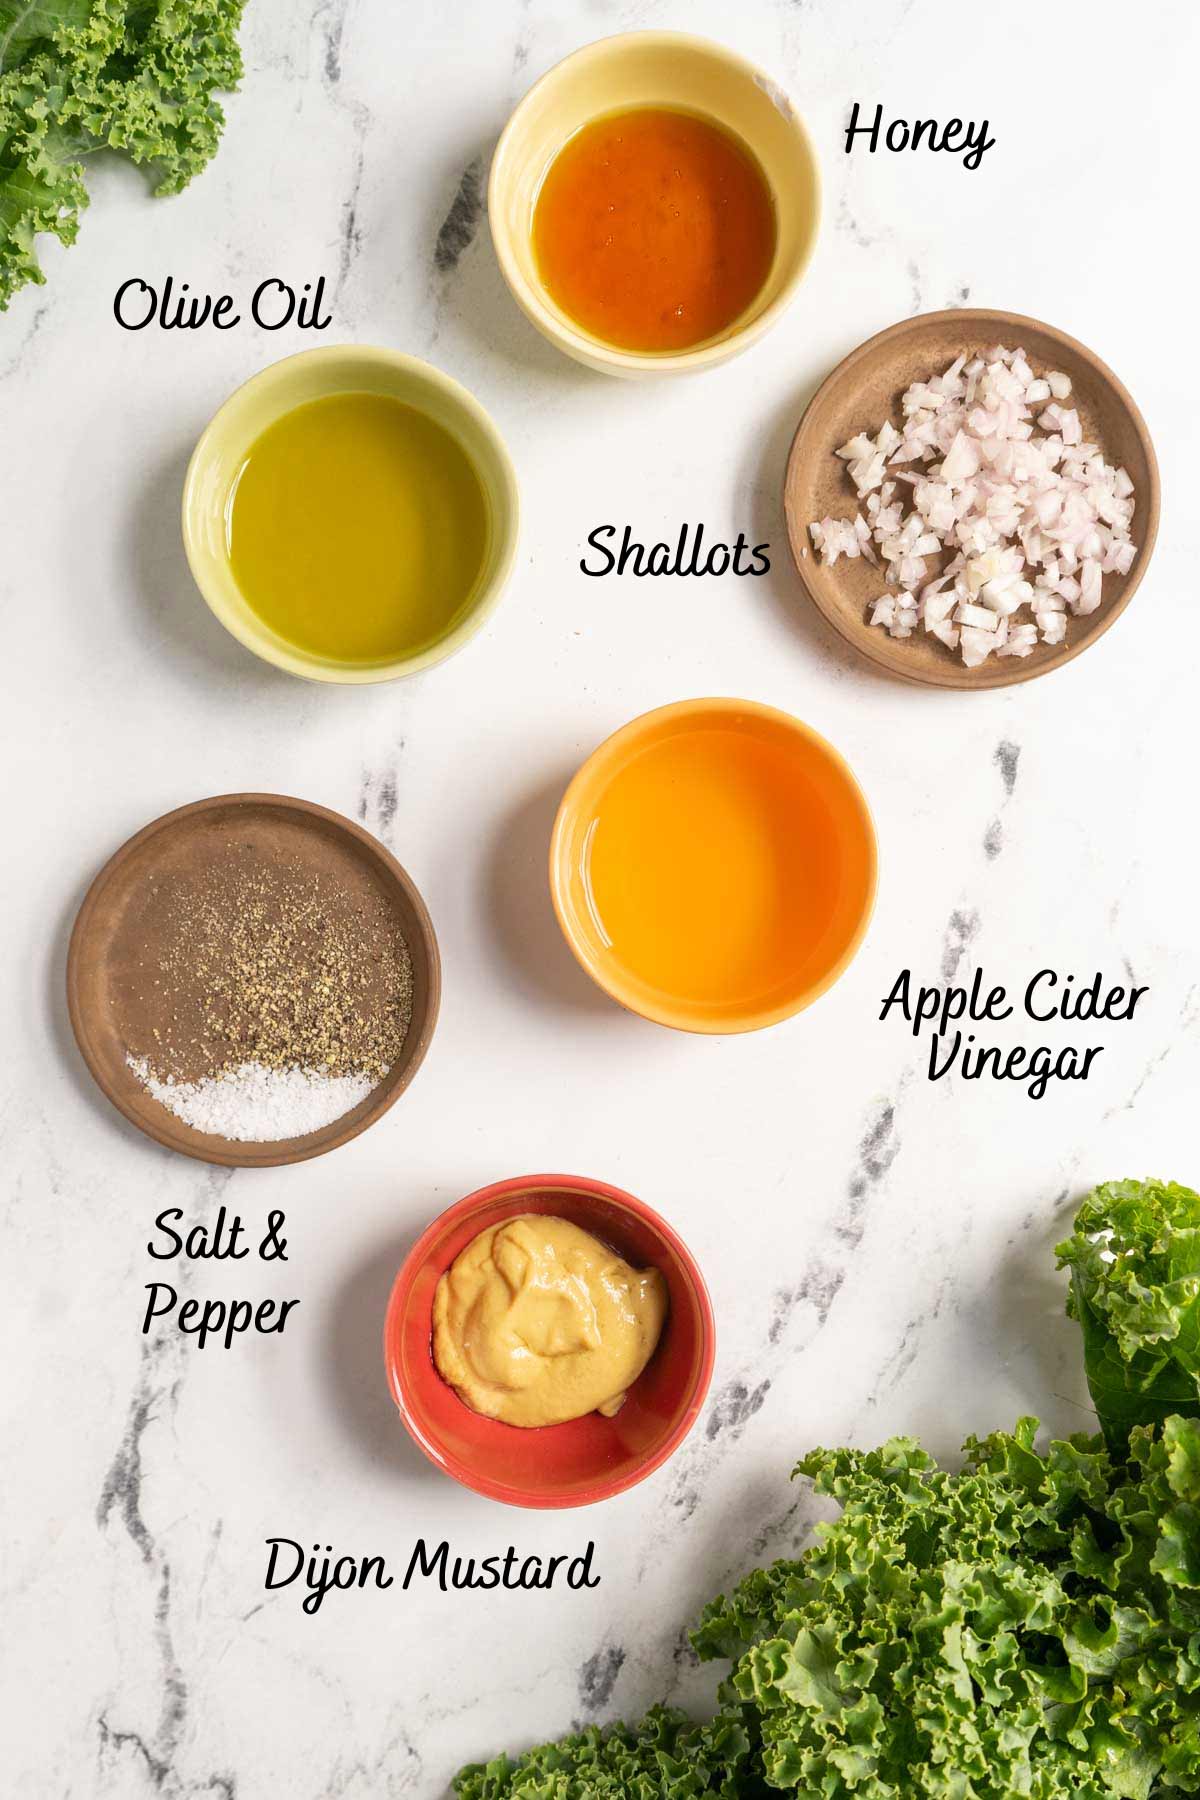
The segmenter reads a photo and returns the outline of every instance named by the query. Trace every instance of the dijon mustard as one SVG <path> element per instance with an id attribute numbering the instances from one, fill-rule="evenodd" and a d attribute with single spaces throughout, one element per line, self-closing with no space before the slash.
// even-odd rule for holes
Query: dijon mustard
<path id="1" fill-rule="evenodd" d="M 438 1282 L 433 1305 L 433 1356 L 440 1374 L 475 1412 L 527 1429 L 564 1422 L 594 1411 L 613 1416 L 654 1352 L 664 1324 L 668 1305 L 666 1281 L 658 1269 L 636 1270 L 600 1240 L 566 1219 L 526 1213 L 484 1230 L 464 1249 Z"/>

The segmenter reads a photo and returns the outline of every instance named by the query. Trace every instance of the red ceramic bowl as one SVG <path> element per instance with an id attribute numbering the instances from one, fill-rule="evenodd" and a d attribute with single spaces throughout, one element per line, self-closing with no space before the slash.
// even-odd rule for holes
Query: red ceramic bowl
<path id="1" fill-rule="evenodd" d="M 390 1389 L 407 1430 L 431 1461 L 462 1484 L 490 1498 L 529 1508 L 577 1507 L 607 1499 L 637 1484 L 671 1456 L 695 1424 L 709 1386 L 715 1354 L 715 1329 L 710 1300 L 699 1269 L 682 1241 L 658 1214 L 632 1196 L 600 1182 L 564 1175 L 539 1175 L 504 1180 L 464 1198 L 434 1220 L 410 1252 L 394 1283 L 385 1323 L 384 1350 Z M 668 1317 L 656 1351 L 615 1418 L 594 1413 L 567 1423 L 535 1429 L 516 1428 L 478 1415 L 441 1379 L 431 1357 L 432 1301 L 439 1277 L 480 1231 L 524 1212 L 560 1216 L 603 1239 L 634 1265 L 661 1269 L 670 1290 Z"/>

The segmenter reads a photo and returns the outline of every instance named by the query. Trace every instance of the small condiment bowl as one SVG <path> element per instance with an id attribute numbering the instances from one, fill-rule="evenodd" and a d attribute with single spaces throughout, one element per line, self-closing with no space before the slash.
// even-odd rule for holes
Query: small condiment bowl
<path id="1" fill-rule="evenodd" d="M 346 345 L 315 348 L 275 362 L 242 385 L 226 400 L 198 440 L 185 479 L 182 508 L 183 541 L 192 574 L 208 606 L 234 637 L 265 661 L 303 679 L 346 684 L 377 683 L 421 672 L 455 653 L 481 628 L 498 604 L 514 562 L 519 528 L 518 486 L 514 467 L 496 425 L 475 397 L 459 383 L 423 361 L 386 348 Z M 307 402 L 346 392 L 380 394 L 398 399 L 427 415 L 458 441 L 477 473 L 485 494 L 489 518 L 488 547 L 467 611 L 436 642 L 411 655 L 370 664 L 348 663 L 306 652 L 271 629 L 249 604 L 234 577 L 229 553 L 227 511 L 234 484 L 256 439 L 275 421 Z"/>
<path id="2" fill-rule="evenodd" d="M 472 1193 L 436 1218 L 414 1245 L 398 1273 L 389 1302 L 384 1332 L 384 1355 L 390 1389 L 405 1426 L 427 1458 L 470 1490 L 511 1505 L 543 1509 L 583 1506 L 610 1498 L 641 1482 L 669 1458 L 692 1430 L 707 1393 L 715 1355 L 715 1325 L 706 1285 L 690 1252 L 665 1220 L 635 1197 L 601 1182 L 567 1175 L 536 1175 L 505 1180 Z M 600 1238 L 636 1267 L 658 1267 L 668 1284 L 670 1310 L 657 1348 L 617 1414 L 608 1419 L 595 1412 L 566 1423 L 534 1429 L 517 1428 L 474 1413 L 440 1377 L 431 1353 L 433 1295 L 440 1277 L 479 1232 L 525 1212 L 559 1216 Z"/>
<path id="3" fill-rule="evenodd" d="M 1028 682 L 1065 665 L 1098 640 L 1120 618 L 1148 568 L 1157 535 L 1160 507 L 1160 474 L 1148 428 L 1130 393 L 1101 359 L 1081 342 L 1042 321 L 1003 310 L 955 308 L 911 317 L 881 331 L 850 353 L 828 376 L 808 404 L 793 438 L 784 484 L 784 506 L 793 561 L 807 595 L 847 644 L 884 671 L 902 680 L 940 688 L 979 691 Z M 809 524 L 828 515 L 853 517 L 859 504 L 844 462 L 834 454 L 835 447 L 863 429 L 875 432 L 884 419 L 896 420 L 905 389 L 946 369 L 959 356 L 985 353 L 994 344 L 1022 348 L 1038 373 L 1061 371 L 1072 379 L 1069 407 L 1078 411 L 1084 439 L 1097 442 L 1111 466 L 1124 468 L 1134 482 L 1132 537 L 1139 553 L 1128 573 L 1104 575 L 1102 604 L 1090 615 L 1070 616 L 1066 638 L 1056 646 L 1041 641 L 1026 658 L 993 656 L 973 669 L 926 630 L 901 639 L 870 623 L 871 604 L 885 588 L 879 570 L 862 557 L 822 564 L 811 543 Z M 938 572 L 940 560 L 928 564 L 931 576 Z"/>
<path id="4" fill-rule="evenodd" d="M 566 790 L 552 832 L 549 860 L 551 897 L 561 929 L 579 964 L 605 992 L 632 1012 L 661 1025 L 701 1034 L 735 1034 L 772 1026 L 798 1013 L 830 988 L 850 964 L 862 941 L 873 909 L 877 875 L 876 838 L 867 801 L 847 762 L 826 739 L 792 714 L 758 703 L 719 696 L 673 703 L 640 716 L 607 738 L 579 769 Z M 617 776 L 651 747 L 663 743 L 675 733 L 699 729 L 747 732 L 803 750 L 806 761 L 805 783 L 828 815 L 836 821 L 838 902 L 835 917 L 810 957 L 768 995 L 743 1005 L 725 1001 L 711 1003 L 663 991 L 627 967 L 609 940 L 593 900 L 589 868 L 592 841 L 604 793 Z"/>
<path id="5" fill-rule="evenodd" d="M 499 263 L 515 299 L 535 326 L 562 351 L 597 371 L 629 377 L 695 372 L 723 362 L 751 345 L 775 323 L 796 292 L 816 242 L 820 208 L 819 168 L 812 141 L 792 103 L 773 80 L 735 52 L 703 38 L 671 31 L 639 31 L 606 38 L 583 47 L 546 73 L 520 102 L 501 136 L 491 166 L 488 201 L 490 227 Z M 598 116 L 639 106 L 669 107 L 707 116 L 738 136 L 755 155 L 773 197 L 778 237 L 772 267 L 753 303 L 719 336 L 684 351 L 642 353 L 613 347 L 581 328 L 553 300 L 540 276 L 532 238 L 533 214 L 540 186 L 551 163 L 573 133 Z"/>
<path id="6" fill-rule="evenodd" d="M 433 923 L 414 881 L 381 842 L 356 823 L 310 801 L 275 794 L 245 793 L 204 798 L 176 809 L 145 826 L 118 849 L 95 877 L 80 907 L 70 939 L 66 973 L 68 1015 L 79 1050 L 98 1087 L 129 1122 L 162 1147 L 225 1168 L 274 1167 L 307 1160 L 342 1146 L 377 1122 L 407 1089 L 423 1062 L 436 1028 L 441 996 L 441 960 Z M 177 874 L 217 864 L 231 842 L 269 847 L 282 864 L 320 872 L 352 891 L 364 874 L 385 895 L 404 936 L 413 966 L 412 1014 L 400 1055 L 376 1087 L 347 1113 L 315 1131 L 287 1139 L 235 1140 L 196 1129 L 157 1102 L 130 1066 L 129 1049 L 118 1027 L 115 1001 L 131 967 L 156 954 L 156 944 L 138 939 L 139 900 L 166 873 Z"/>

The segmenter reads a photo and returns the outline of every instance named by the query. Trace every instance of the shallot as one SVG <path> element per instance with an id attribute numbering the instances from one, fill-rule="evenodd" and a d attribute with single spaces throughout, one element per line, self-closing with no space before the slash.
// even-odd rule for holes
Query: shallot
<path id="1" fill-rule="evenodd" d="M 997 346 L 971 358 L 964 352 L 940 376 L 913 383 L 903 395 L 903 430 L 886 420 L 874 436 L 861 431 L 838 449 L 861 506 L 852 521 L 829 516 L 809 527 L 814 546 L 825 566 L 844 556 L 882 565 L 888 589 L 869 603 L 869 620 L 898 638 L 911 637 L 918 623 L 974 668 L 991 655 L 1026 657 L 1041 643 L 1060 644 L 1066 637 L 1067 614 L 1088 615 L 1102 604 L 1104 575 L 1127 575 L 1137 554 L 1131 538 L 1135 486 L 1125 469 L 1109 466 L 1097 444 L 1085 441 L 1079 412 L 1068 405 L 1072 381 L 1058 370 L 1037 376 L 1022 350 Z M 951 555 L 931 576 L 927 558 Z"/>

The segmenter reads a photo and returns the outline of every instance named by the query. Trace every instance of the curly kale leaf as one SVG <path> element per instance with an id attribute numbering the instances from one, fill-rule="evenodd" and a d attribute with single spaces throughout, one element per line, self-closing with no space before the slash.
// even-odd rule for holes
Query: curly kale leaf
<path id="1" fill-rule="evenodd" d="M 875 1450 L 814 1450 L 796 1468 L 841 1509 L 801 1558 L 751 1572 L 733 1593 L 708 1605 L 691 1640 L 701 1658 L 729 1661 L 714 1721 L 704 1727 L 657 1708 L 640 1727 L 582 1732 L 524 1756 L 462 1771 L 456 1789 L 467 1800 L 658 1800 L 705 1795 L 745 1800 L 783 1789 L 810 1800 L 1156 1800 L 1200 1795 L 1200 1196 L 1175 1184 L 1124 1182 L 1098 1188 L 1082 1206 L 1059 1260 L 1073 1271 L 1069 1310 L 1083 1325 L 1087 1375 L 1105 1433 L 1038 1445 L 1036 1419 L 966 1445 L 962 1470 L 943 1470 L 913 1439 L 897 1438 Z"/>
<path id="2" fill-rule="evenodd" d="M 99 149 L 113 149 L 150 168 L 157 193 L 176 193 L 208 163 L 217 146 L 224 119 L 215 92 L 237 86 L 242 70 L 236 35 L 245 0 L 0 0 L 0 311 L 24 284 L 44 280 L 36 255 L 36 237 L 50 232 L 65 244 L 73 243 L 87 198 L 83 161 Z"/>
<path id="3" fill-rule="evenodd" d="M 1088 1385 L 1106 1438 L 1115 1454 L 1120 1454 L 1134 1425 L 1159 1423 L 1171 1414 L 1200 1417 L 1200 1194 L 1172 1182 L 1128 1180 L 1100 1185 L 1084 1200 L 1075 1217 L 1073 1235 L 1057 1247 L 1059 1266 L 1072 1270 L 1067 1310 L 1082 1326 Z"/>
<path id="4" fill-rule="evenodd" d="M 455 1783 L 462 1800 L 657 1800 L 759 1800 L 779 1789 L 813 1800 L 1153 1800 L 1200 1795 L 1200 1422 L 1173 1416 L 1160 1429 L 1136 1428 L 1121 1459 L 1112 1458 L 1101 1437 L 1076 1437 L 1037 1449 L 1035 1419 L 968 1445 L 962 1471 L 945 1471 L 910 1439 L 896 1439 L 876 1451 L 815 1450 L 797 1468 L 842 1509 L 801 1558 L 753 1571 L 734 1592 L 708 1606 L 692 1640 L 702 1658 L 733 1659 L 713 1723 L 703 1726 L 657 1707 L 638 1728 L 589 1729 L 521 1756 L 466 1768 Z"/>
<path id="5" fill-rule="evenodd" d="M 463 1800 L 625 1800 L 700 1800 L 745 1800 L 766 1792 L 753 1770 L 751 1742 L 739 1718 L 719 1718 L 708 1726 L 699 1726 L 674 1709 L 655 1706 L 635 1730 L 618 1724 L 603 1730 L 596 1726 L 539 1747 L 513 1760 L 503 1755 L 488 1763 L 465 1767 L 454 1780 L 454 1792 Z"/>
<path id="6" fill-rule="evenodd" d="M 763 1772 L 770 1786 L 825 1800 L 1059 1800 L 1149 1800 L 1150 1796 L 1200 1793 L 1200 1425 L 1172 1418 L 1161 1434 L 1135 1430 L 1127 1462 L 1113 1462 L 1100 1439 L 1075 1438 L 1036 1452 L 1034 1420 L 969 1446 L 960 1474 L 940 1469 L 908 1440 L 873 1451 L 814 1451 L 798 1467 L 843 1508 L 800 1562 L 755 1572 L 732 1596 L 709 1606 L 693 1641 L 705 1657 L 744 1644 L 724 1693 L 760 1735 Z"/>

